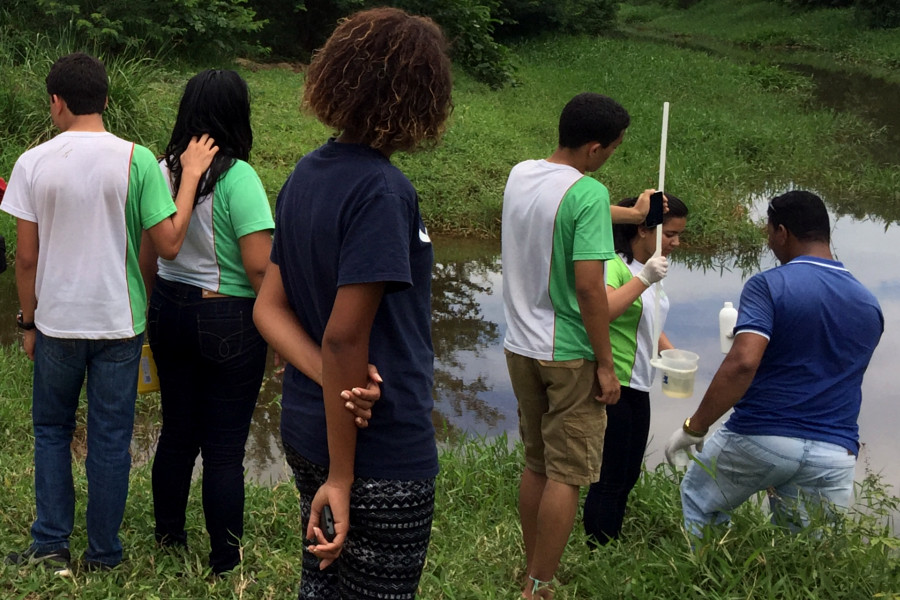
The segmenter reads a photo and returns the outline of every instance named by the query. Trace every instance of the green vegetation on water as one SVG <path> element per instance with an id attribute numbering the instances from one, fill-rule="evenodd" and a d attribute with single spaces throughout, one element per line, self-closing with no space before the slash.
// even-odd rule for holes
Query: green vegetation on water
<path id="1" fill-rule="evenodd" d="M 751 598 L 837 600 L 900 599 L 900 542 L 885 523 L 896 513 L 900 499 L 888 496 L 879 478 L 870 475 L 857 489 L 857 504 L 851 515 L 832 526 L 819 519 L 812 531 L 794 537 L 769 525 L 758 504 L 749 503 L 736 512 L 733 526 L 708 538 L 698 552 L 692 552 L 682 527 L 676 475 L 664 466 L 644 474 L 633 493 L 621 541 L 592 553 L 577 522 L 558 574 L 557 600 L 705 598 L 718 600 Z M 248 483 L 242 566 L 224 578 L 214 578 L 205 565 L 209 541 L 203 529 L 199 484 L 193 491 L 188 511 L 189 551 L 169 552 L 155 548 L 149 464 L 132 470 L 130 494 L 121 535 L 127 561 L 110 573 L 77 572 L 71 577 L 57 577 L 40 569 L 0 565 L 0 597 L 34 600 L 65 598 L 84 600 L 127 599 L 280 599 L 294 597 L 299 578 L 302 537 L 296 489 L 287 481 L 270 488 Z M 518 479 L 523 459 L 520 446 L 501 438 L 492 441 L 476 440 L 456 444 L 442 451 L 433 533 L 419 597 L 431 600 L 487 600 L 516 598 L 524 575 L 523 553 L 516 509 Z M 23 550 L 30 542 L 28 529 L 34 517 L 32 442 L 30 418 L 30 363 L 16 347 L 0 347 L 0 430 L 4 449 L 0 457 L 0 552 Z M 86 546 L 84 519 L 86 492 L 82 411 L 75 437 L 76 528 L 71 541 L 74 556 L 79 556 Z M 140 397 L 138 412 L 146 412 L 156 397 Z"/>

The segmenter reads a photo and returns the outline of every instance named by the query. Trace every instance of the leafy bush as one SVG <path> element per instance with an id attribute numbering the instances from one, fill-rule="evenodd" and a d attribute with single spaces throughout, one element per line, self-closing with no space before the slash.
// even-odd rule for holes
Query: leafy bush
<path id="1" fill-rule="evenodd" d="M 845 7 L 853 5 L 855 0 L 781 0 L 782 3 L 800 8 L 832 8 Z"/>
<path id="2" fill-rule="evenodd" d="M 127 49 L 138 49 L 156 53 L 164 49 L 180 48 L 180 52 L 195 57 L 199 55 L 232 55 L 253 48 L 250 35 L 262 28 L 262 23 L 255 18 L 255 12 L 247 6 L 247 0 L 7 0 L 6 9 L 13 24 L 27 31 L 47 34 L 65 28 L 74 34 L 78 42 L 92 44 L 109 51 L 117 52 Z"/>
<path id="3" fill-rule="evenodd" d="M 471 73 L 475 78 L 494 87 L 501 87 L 512 80 L 513 70 L 509 57 L 509 49 L 494 40 L 494 28 L 499 22 L 496 16 L 501 0 L 396 0 L 391 4 L 412 13 L 427 15 L 441 25 L 451 45 L 451 53 L 454 61 Z"/>
<path id="4" fill-rule="evenodd" d="M 322 46 L 336 26 L 339 19 L 365 7 L 367 0 L 295 0 L 288 2 L 281 0 L 250 0 L 250 6 L 265 23 L 260 36 L 270 49 L 273 58 L 308 60 L 315 49 Z"/>
<path id="5" fill-rule="evenodd" d="M 261 36 L 271 48 L 274 57 L 291 59 L 308 60 L 314 50 L 322 45 L 335 27 L 339 19 L 362 9 L 386 5 L 397 7 L 414 14 L 426 15 L 434 19 L 443 29 L 450 43 L 453 60 L 481 81 L 495 87 L 501 86 L 511 81 L 513 71 L 509 58 L 508 49 L 494 40 L 494 28 L 498 21 L 496 17 L 500 0 L 395 0 L 386 2 L 382 0 L 295 0 L 292 8 L 286 10 L 284 1 L 279 0 L 251 0 L 252 6 L 267 23 Z"/>
<path id="6" fill-rule="evenodd" d="M 893 28 L 900 27 L 900 0 L 856 0 L 855 10 L 858 20 L 866 26 L 870 28 Z"/>
<path id="7" fill-rule="evenodd" d="M 581 34 L 598 34 L 604 32 L 615 23 L 618 2 L 611 0 L 559 0 L 555 2 L 545 2 L 541 0 L 500 0 L 502 22 L 497 34 L 502 38 L 521 38 L 534 36 L 546 32 L 559 32 Z"/>

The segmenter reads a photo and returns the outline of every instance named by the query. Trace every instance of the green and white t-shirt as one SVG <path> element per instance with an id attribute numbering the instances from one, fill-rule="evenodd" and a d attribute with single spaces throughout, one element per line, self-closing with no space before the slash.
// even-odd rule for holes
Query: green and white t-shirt
<path id="1" fill-rule="evenodd" d="M 655 285 L 660 287 L 660 331 L 662 331 L 669 308 L 669 300 L 660 281 L 644 291 L 626 310 L 623 314 L 610 323 L 610 337 L 615 371 L 620 384 L 641 391 L 649 391 L 653 380 L 654 369 L 650 364 L 653 346 L 653 336 L 655 316 Z M 620 256 L 615 260 L 607 262 L 606 281 L 608 286 L 618 289 L 639 273 L 644 265 L 636 260 L 629 264 L 625 263 L 624 257 Z"/>
<path id="2" fill-rule="evenodd" d="M 176 209 L 153 155 L 148 149 L 105 132 L 67 131 L 24 153 L 16 162 L 1 209 L 17 218 L 38 223 L 39 249 L 35 286 L 38 303 L 35 315 L 36 326 L 44 335 L 61 338 L 88 339 L 120 339 L 132 337 L 144 331 L 147 297 L 138 262 L 142 229 L 149 229 L 174 213 Z"/>
<path id="3" fill-rule="evenodd" d="M 512 168 L 505 190 L 502 217 L 502 254 L 504 310 L 507 326 L 504 347 L 511 352 L 536 359 L 558 361 L 580 358 L 594 360 L 595 356 L 586 333 L 575 293 L 574 261 L 583 260 L 609 260 L 615 258 L 610 217 L 608 190 L 601 183 L 572 167 L 541 160 L 528 160 Z"/>
<path id="4" fill-rule="evenodd" d="M 236 160 L 215 185 L 212 193 L 200 199 L 194 209 L 185 240 L 176 258 L 170 261 L 160 258 L 158 262 L 158 274 L 162 279 L 184 283 L 230 296 L 254 298 L 255 294 L 244 269 L 238 240 L 247 234 L 275 228 L 270 205 L 262 184 L 254 169 L 246 161 Z M 160 167 L 167 181 L 171 181 L 168 169 L 162 160 Z"/>

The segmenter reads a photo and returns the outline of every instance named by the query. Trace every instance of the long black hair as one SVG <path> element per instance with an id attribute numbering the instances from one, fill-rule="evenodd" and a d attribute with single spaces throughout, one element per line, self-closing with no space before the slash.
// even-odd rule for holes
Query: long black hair
<path id="1" fill-rule="evenodd" d="M 216 183 L 234 164 L 236 159 L 247 161 L 252 147 L 253 137 L 250 121 L 250 100 L 248 85 L 235 71 L 214 69 L 203 71 L 191 78 L 186 85 L 170 140 L 166 148 L 165 161 L 174 178 L 173 185 L 176 195 L 179 189 L 182 171 L 180 157 L 193 137 L 208 133 L 214 140 L 219 149 L 205 176 L 199 182 L 195 199 L 195 204 L 204 196 L 211 193 Z"/>
<path id="2" fill-rule="evenodd" d="M 642 224 L 613 224 L 613 231 L 614 243 L 616 252 L 624 256 L 628 264 L 632 263 L 634 259 L 631 242 L 638 234 L 638 228 L 645 226 Z M 670 193 L 666 193 L 668 207 L 668 211 L 664 213 L 663 224 L 672 218 L 682 217 L 686 218 L 688 214 L 688 209 L 684 202 Z M 637 201 L 637 197 L 632 197 L 621 200 L 617 205 L 624 207 L 633 207 Z"/>

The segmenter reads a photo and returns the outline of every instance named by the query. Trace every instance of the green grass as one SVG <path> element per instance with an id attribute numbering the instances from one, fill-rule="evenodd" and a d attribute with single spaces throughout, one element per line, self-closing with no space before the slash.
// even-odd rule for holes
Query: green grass
<path id="1" fill-rule="evenodd" d="M 462 72 L 456 72 L 454 99 L 456 108 L 443 143 L 433 151 L 397 156 L 396 161 L 419 189 L 423 214 L 431 230 L 482 236 L 498 236 L 503 186 L 510 167 L 522 159 L 548 156 L 555 146 L 557 115 L 566 101 L 579 91 L 594 90 L 613 96 L 629 109 L 633 120 L 622 146 L 596 176 L 609 187 L 613 200 L 656 186 L 662 102 L 671 102 L 666 188 L 686 200 L 691 209 L 691 223 L 685 247 L 734 255 L 761 245 L 759 229 L 746 218 L 750 195 L 796 186 L 819 190 L 839 213 L 869 214 L 888 223 L 900 220 L 900 164 L 882 164 L 867 150 L 885 134 L 856 117 L 810 104 L 810 78 L 771 65 L 751 63 L 641 39 L 622 38 L 553 37 L 514 46 L 519 85 L 496 91 L 476 82 Z M 237 67 L 251 85 L 255 141 L 251 161 L 259 172 L 272 202 L 297 159 L 320 144 L 332 132 L 298 110 L 303 76 L 299 69 L 242 62 Z M 107 127 L 116 134 L 137 139 L 159 154 L 164 148 L 182 88 L 196 68 L 119 55 L 109 59 L 112 91 Z M 18 154 L 51 135 L 42 78 L 54 57 L 68 50 L 65 39 L 22 41 L 10 35 L 0 41 L 0 77 L 14 83 L 14 92 L 0 97 L 4 142 L 0 150 L 0 174 L 8 175 Z M 627 21 L 631 10 L 655 11 L 672 20 L 682 15 L 649 4 L 622 10 Z M 0 214 L 0 229 L 14 248 L 13 220 Z M 732 6 L 701 1 L 694 11 Z"/>
<path id="2" fill-rule="evenodd" d="M 829 68 L 857 69 L 900 82 L 900 29 L 866 29 L 857 23 L 853 8 L 822 8 L 811 10 L 797 10 L 776 0 L 754 1 L 732 0 L 702 0 L 685 9 L 664 6 L 659 2 L 632 0 L 620 4 L 619 20 L 626 30 L 670 35 L 681 41 L 708 44 L 718 41 L 737 45 L 752 51 L 766 50 L 791 52 L 793 59 Z"/>
<path id="3" fill-rule="evenodd" d="M 879 599 L 900 600 L 900 542 L 886 522 L 896 517 L 900 499 L 887 494 L 885 483 L 870 475 L 857 489 L 855 510 L 835 524 L 817 518 L 813 530 L 793 537 L 769 525 L 758 498 L 737 510 L 732 527 L 709 536 L 695 553 L 682 529 L 676 474 L 664 466 L 643 474 L 634 491 L 620 542 L 591 553 L 578 521 L 558 572 L 557 600 L 704 598 L 717 600 L 755 598 L 836 600 Z M 301 537 L 296 489 L 288 481 L 269 487 L 247 483 L 246 524 L 241 567 L 225 578 L 214 578 L 206 566 L 208 542 L 203 526 L 198 485 L 193 489 L 187 515 L 190 550 L 169 553 L 154 546 L 149 464 L 132 470 L 130 494 L 121 534 L 127 561 L 110 573 L 79 573 L 67 578 L 52 576 L 37 568 L 20 568 L 0 564 L 0 597 L 31 600 L 74 598 L 81 600 L 133 599 L 276 599 L 294 597 L 300 573 Z M 492 440 L 471 440 L 454 444 L 442 451 L 432 539 L 418 597 L 431 600 L 487 600 L 516 598 L 524 567 L 516 507 L 518 478 L 523 460 L 521 448 L 502 437 Z M 30 415 L 30 364 L 18 348 L 0 345 L 0 445 L 0 503 L 0 553 L 24 549 L 30 541 L 28 529 L 34 517 L 32 450 Z M 85 548 L 84 516 L 86 485 L 82 452 L 76 443 L 74 469 L 78 502 L 72 548 L 77 557 Z M 154 396 L 141 397 L 138 412 L 153 414 Z"/>

